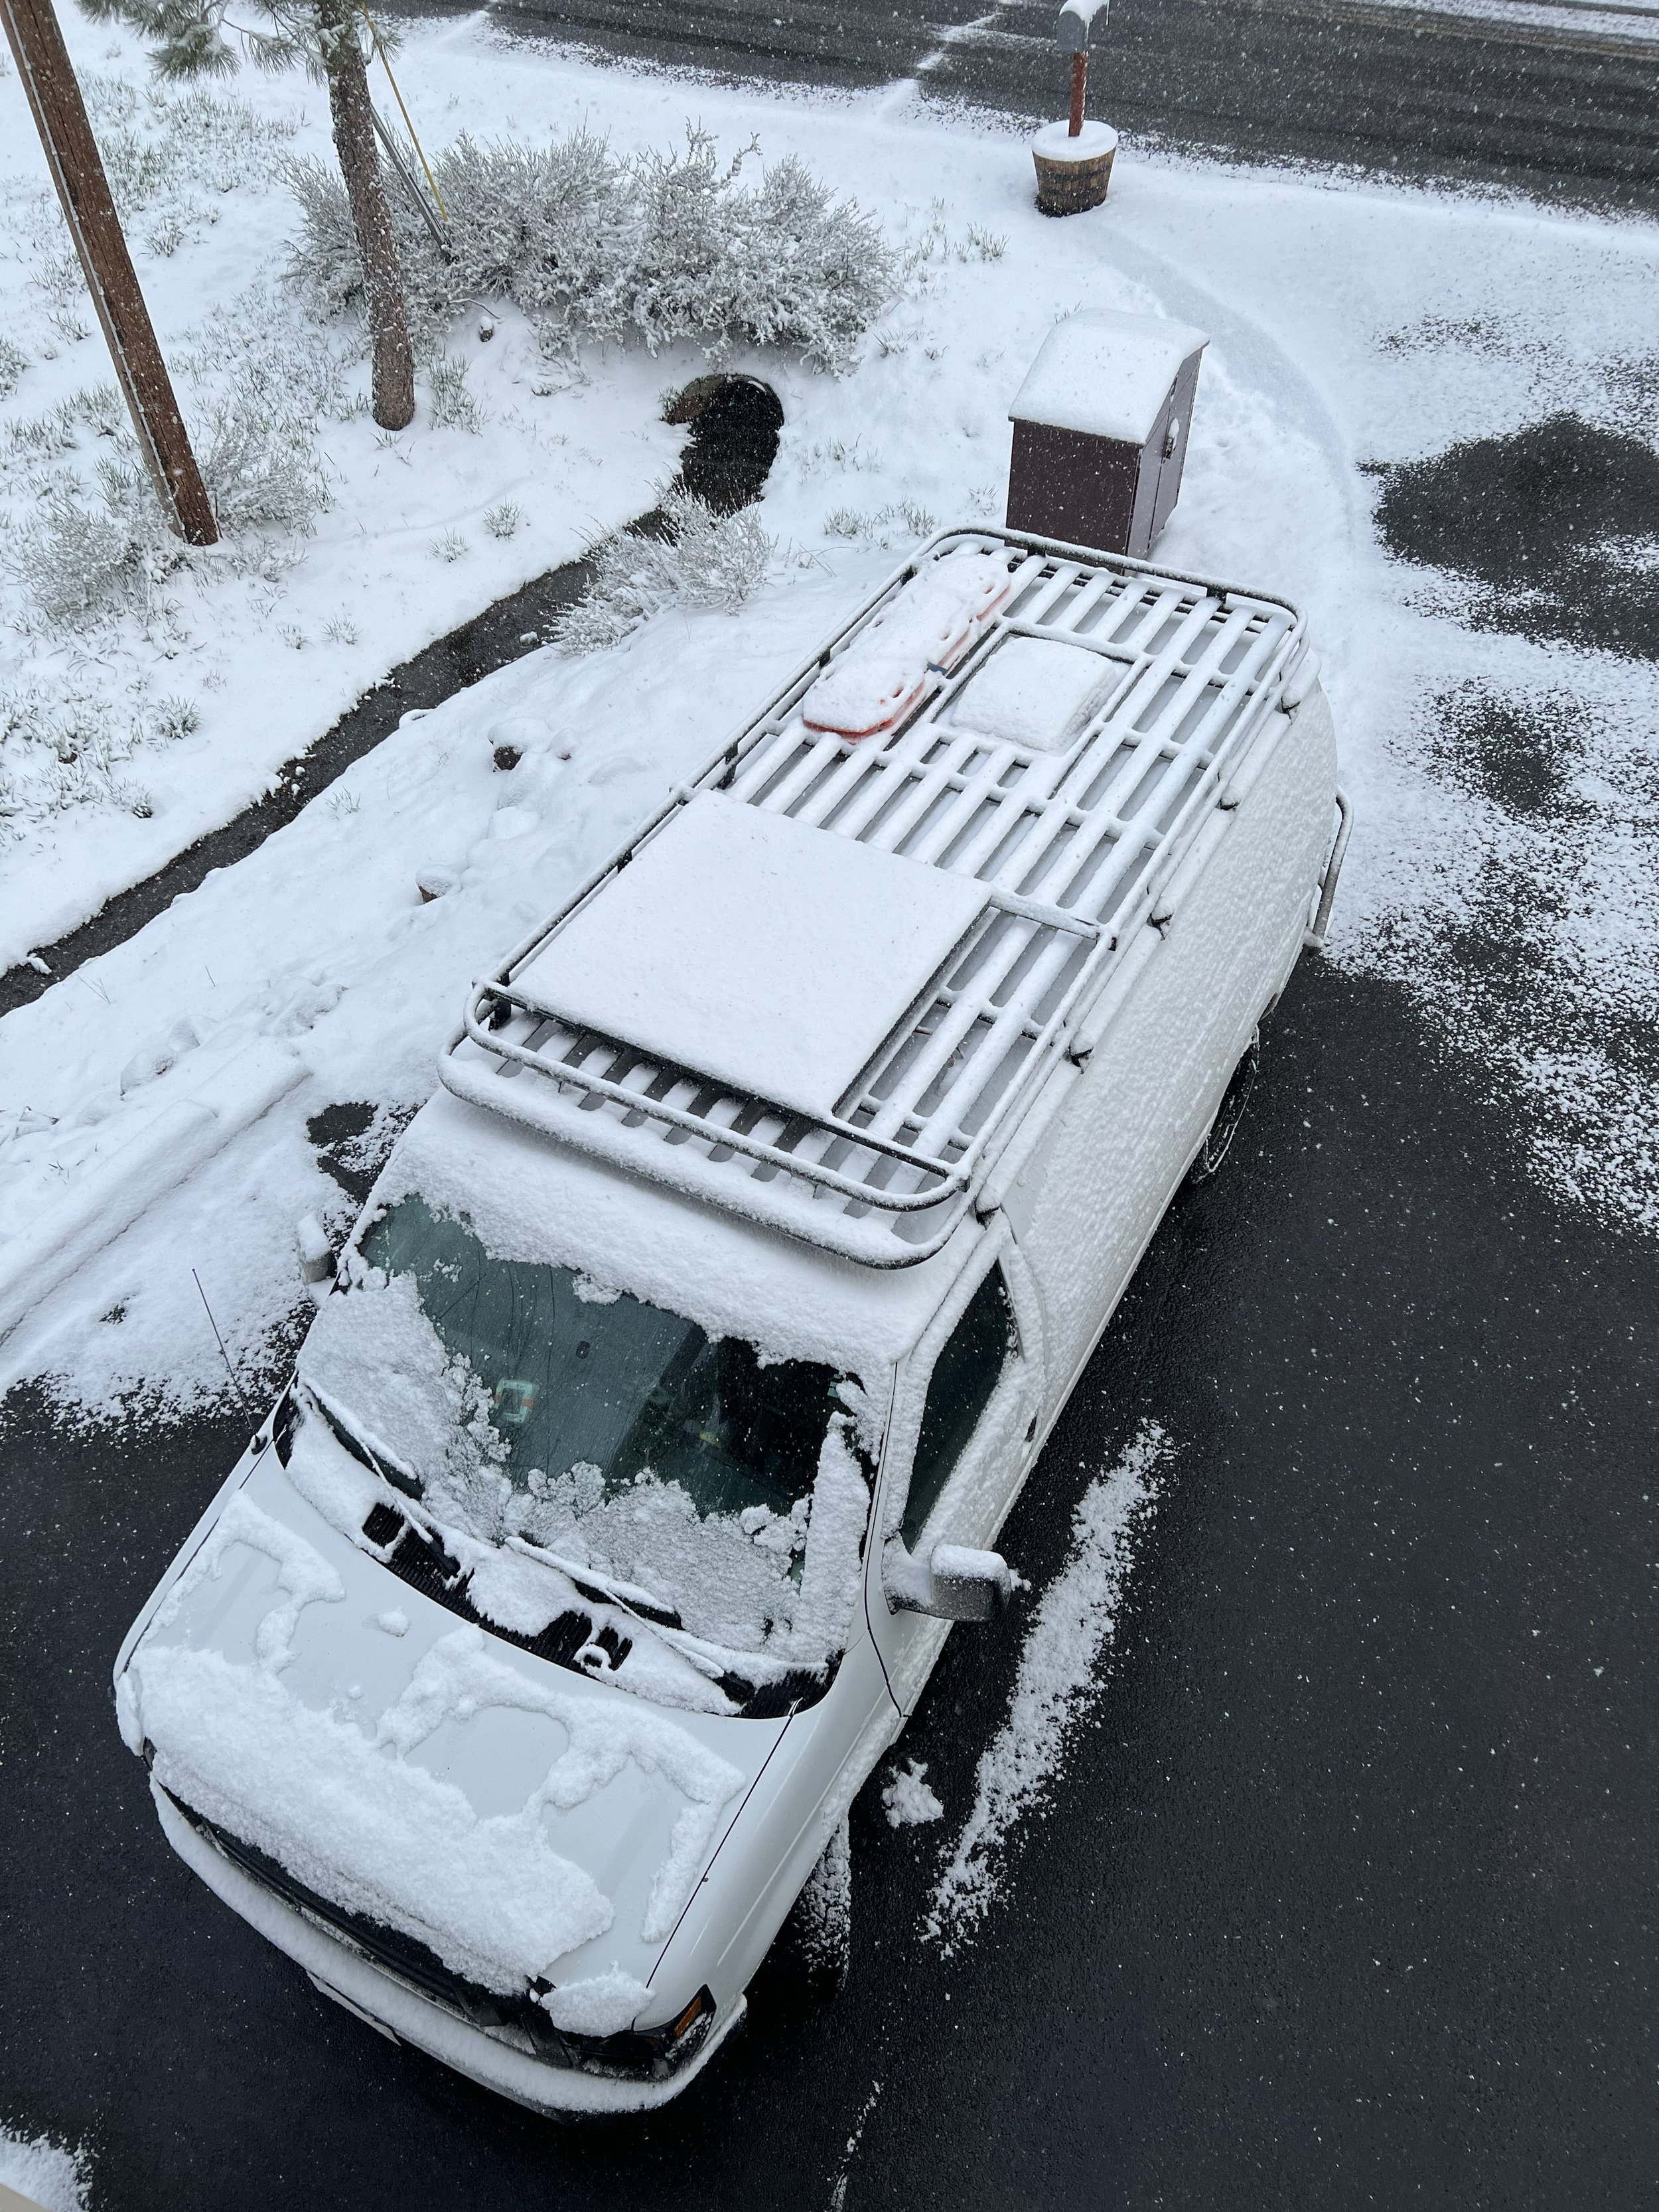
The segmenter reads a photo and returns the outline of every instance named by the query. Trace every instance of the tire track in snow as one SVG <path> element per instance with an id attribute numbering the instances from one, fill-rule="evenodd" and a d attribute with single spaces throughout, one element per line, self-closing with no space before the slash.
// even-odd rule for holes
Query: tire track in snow
<path id="1" fill-rule="evenodd" d="M 1073 1515 L 1072 1548 L 1060 1573 L 1043 1592 L 1030 1622 L 1006 1718 L 979 1760 L 975 1802 L 936 1884 L 922 1926 L 923 1941 L 938 1942 L 949 1958 L 971 1937 L 1000 1893 L 1003 1859 L 1016 1826 L 1049 1800 L 1070 1741 L 1103 1687 L 1103 1662 L 1114 1637 L 1117 1607 L 1137 1539 L 1161 1490 L 1160 1473 L 1173 1449 L 1161 1425 L 1144 1419 L 1116 1465 L 1089 1485 Z"/>

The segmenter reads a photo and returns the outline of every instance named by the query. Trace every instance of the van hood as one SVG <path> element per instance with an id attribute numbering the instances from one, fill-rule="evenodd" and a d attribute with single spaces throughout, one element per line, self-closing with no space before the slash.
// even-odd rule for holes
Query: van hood
<path id="1" fill-rule="evenodd" d="M 555 2021 L 618 2033 L 648 2009 L 649 1984 L 673 1929 L 787 1723 L 665 1709 L 552 1663 L 458 1619 L 364 1553 L 302 1498 L 267 1449 L 166 1591 L 116 1685 L 122 1732 L 131 1748 L 150 1747 L 155 1780 L 185 1805 L 270 1856 L 318 1895 L 422 1942 L 455 1974 L 503 1995 L 551 1983 Z"/>

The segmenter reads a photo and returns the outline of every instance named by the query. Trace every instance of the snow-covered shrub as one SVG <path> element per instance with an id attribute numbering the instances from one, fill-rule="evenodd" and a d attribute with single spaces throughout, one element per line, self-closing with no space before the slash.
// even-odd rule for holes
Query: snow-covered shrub
<path id="1" fill-rule="evenodd" d="M 8 463 L 28 465 L 51 459 L 76 447 L 81 425 L 78 410 L 73 401 L 63 401 L 40 416 L 16 419 L 7 424 L 5 459 Z"/>
<path id="2" fill-rule="evenodd" d="M 764 580 L 775 547 L 751 509 L 721 516 L 688 492 L 667 493 L 661 507 L 668 534 L 661 538 L 621 535 L 603 545 L 593 556 L 594 580 L 586 596 L 557 620 L 549 635 L 560 652 L 573 654 L 603 649 L 619 641 L 642 620 L 670 605 L 679 605 L 734 613 Z"/>
<path id="3" fill-rule="evenodd" d="M 155 740 L 162 744 L 174 743 L 195 732 L 200 726 L 200 713 L 193 701 L 176 696 L 169 696 L 158 700 L 151 720 L 152 732 Z"/>
<path id="4" fill-rule="evenodd" d="M 988 262 L 1000 261 L 1005 257 L 1008 243 L 1007 234 L 993 233 L 979 225 L 969 223 L 967 228 L 964 243 L 958 250 L 960 258 L 964 260 L 974 258 Z"/>
<path id="5" fill-rule="evenodd" d="M 82 82 L 118 212 L 127 223 L 155 209 L 163 210 L 157 230 L 173 234 L 175 246 L 217 217 L 215 210 L 190 193 L 191 185 L 203 185 L 219 194 L 267 176 L 296 128 L 291 120 L 265 118 L 240 98 L 222 96 L 198 86 L 178 86 L 158 81 L 141 88 L 127 79 L 90 71 Z"/>
<path id="6" fill-rule="evenodd" d="M 510 539 L 523 525 L 526 520 L 523 511 L 512 501 L 505 501 L 486 512 L 483 520 L 485 529 L 491 536 L 501 540 Z"/>
<path id="7" fill-rule="evenodd" d="M 9 398 L 14 392 L 28 362 L 27 357 L 15 343 L 0 335 L 0 401 Z"/>
<path id="8" fill-rule="evenodd" d="M 106 382 L 82 391 L 70 404 L 81 420 L 98 436 L 117 437 L 123 432 L 130 420 L 125 399 L 113 384 Z"/>
<path id="9" fill-rule="evenodd" d="M 143 602 L 185 550 L 171 534 L 135 453 L 97 462 L 91 483 L 65 471 L 40 483 L 33 509 L 0 550 L 0 568 L 24 586 L 41 614 L 52 623 L 76 626 L 90 617 L 127 610 Z"/>
<path id="10" fill-rule="evenodd" d="M 74 401 L 35 427 L 42 451 L 62 449 L 48 434 L 65 430 L 69 447 L 82 419 L 95 421 L 115 450 L 96 459 L 89 478 L 67 468 L 33 481 L 31 507 L 0 544 L 0 571 L 25 587 L 40 615 L 51 623 L 75 627 L 125 611 L 149 612 L 161 583 L 190 557 L 161 511 L 129 428 Z M 327 483 L 313 452 L 309 425 L 271 405 L 268 392 L 244 379 L 210 410 L 197 448 L 203 477 L 222 536 L 231 542 L 255 534 L 287 538 L 307 533 L 327 498 Z"/>
<path id="11" fill-rule="evenodd" d="M 257 531 L 281 535 L 308 535 L 318 514 L 329 504 L 328 483 L 314 452 L 310 426 L 294 416 L 271 409 L 265 395 L 243 383 L 211 411 L 199 456 L 204 478 L 222 535 L 233 538 Z"/>
<path id="12" fill-rule="evenodd" d="M 793 155 L 776 165 L 752 188 L 740 179 L 743 155 L 723 167 L 707 134 L 690 130 L 684 150 L 623 155 L 584 131 L 541 148 L 460 138 L 434 164 L 436 181 L 450 219 L 441 245 L 406 200 L 392 201 L 412 324 L 430 349 L 473 301 L 512 301 L 538 328 L 550 354 L 568 353 L 580 340 L 641 338 L 650 349 L 688 340 L 713 351 L 738 342 L 794 347 L 826 368 L 843 368 L 896 283 L 897 262 L 872 217 L 835 194 Z M 337 175 L 317 162 L 295 162 L 289 171 L 305 226 L 293 270 L 322 314 L 335 314 L 360 302 L 362 281 L 345 196 Z"/>
<path id="13" fill-rule="evenodd" d="M 362 278 L 348 201 L 337 177 L 320 161 L 311 156 L 292 159 L 287 167 L 287 179 L 301 208 L 304 241 L 295 251 L 291 265 L 292 276 L 310 301 L 313 312 L 325 321 L 362 304 Z"/>
<path id="14" fill-rule="evenodd" d="M 46 305 L 48 322 L 63 343 L 72 345 L 90 336 L 92 328 L 84 276 L 79 261 L 73 250 L 60 250 L 37 256 L 31 283 Z"/>
<path id="15" fill-rule="evenodd" d="M 838 507 L 826 514 L 823 526 L 827 535 L 867 543 L 888 550 L 931 537 L 939 526 L 935 516 L 915 501 L 907 500 L 872 511 Z"/>
<path id="16" fill-rule="evenodd" d="M 155 810 L 151 793 L 118 771 L 140 751 L 176 741 L 197 726 L 197 711 L 190 702 L 167 698 L 119 721 L 107 703 L 84 695 L 67 697 L 26 684 L 0 691 L 0 838 L 56 813 L 90 805 L 119 809 L 147 819 Z"/>
<path id="17" fill-rule="evenodd" d="M 430 418 L 434 425 L 463 428 L 476 434 L 483 427 L 477 404 L 467 385 L 468 365 L 464 359 L 441 353 L 435 355 L 428 364 L 427 374 L 430 400 Z"/>

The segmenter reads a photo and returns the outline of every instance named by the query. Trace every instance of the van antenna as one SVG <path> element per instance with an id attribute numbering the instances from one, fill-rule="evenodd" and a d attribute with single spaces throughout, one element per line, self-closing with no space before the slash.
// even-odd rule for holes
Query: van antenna
<path id="1" fill-rule="evenodd" d="M 246 1413 L 249 1410 L 247 1401 L 231 1363 L 222 1335 L 214 1317 L 198 1273 L 193 1266 L 191 1271 L 233 1388 Z"/>

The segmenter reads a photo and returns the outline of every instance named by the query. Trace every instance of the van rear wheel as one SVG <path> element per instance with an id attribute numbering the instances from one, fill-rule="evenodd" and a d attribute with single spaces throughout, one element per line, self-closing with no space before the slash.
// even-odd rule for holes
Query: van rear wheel
<path id="1" fill-rule="evenodd" d="M 1261 1054 L 1261 1030 L 1258 1025 L 1234 1071 L 1212 1124 L 1200 1146 L 1188 1171 L 1188 1182 L 1196 1184 L 1207 1181 L 1218 1172 L 1231 1148 L 1249 1104 L 1258 1071 Z"/>

